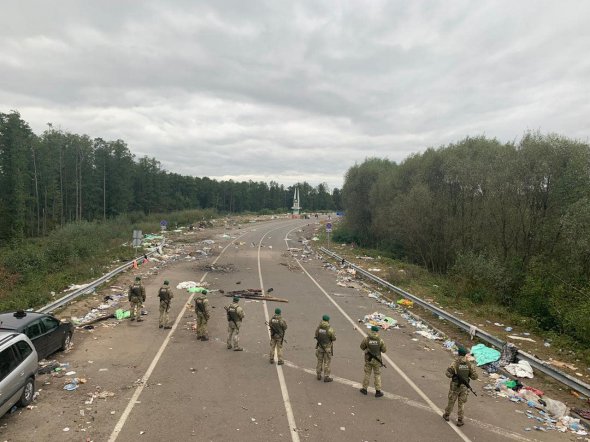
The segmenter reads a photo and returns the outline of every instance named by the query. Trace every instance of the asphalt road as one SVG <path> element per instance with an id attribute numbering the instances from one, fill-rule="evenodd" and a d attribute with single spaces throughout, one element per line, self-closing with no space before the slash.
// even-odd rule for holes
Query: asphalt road
<path id="1" fill-rule="evenodd" d="M 449 381 L 443 376 L 452 356 L 438 344 L 414 334 L 412 326 L 380 333 L 388 347 L 382 374 L 384 397 L 375 399 L 372 389 L 367 397 L 358 392 L 363 375 L 363 352 L 358 348 L 366 330 L 357 320 L 377 310 L 405 321 L 367 296 L 366 292 L 336 285 L 336 274 L 315 257 L 294 259 L 286 249 L 300 246 L 303 235 L 310 237 L 315 220 L 282 220 L 251 225 L 231 232 L 237 238 L 216 243 L 216 256 L 209 261 L 234 266 L 235 272 L 203 272 L 195 262 L 180 261 L 162 268 L 158 275 L 146 281 L 148 317 L 143 323 L 127 322 L 76 335 L 74 350 L 58 358 L 71 361 L 71 367 L 89 379 L 76 393 L 57 390 L 53 396 L 44 395 L 37 408 L 0 418 L 0 440 L 125 441 L 300 441 L 435 441 L 569 440 L 565 434 L 522 431 L 533 424 L 516 413 L 512 403 L 484 396 L 481 382 L 473 382 L 479 397 L 470 396 L 466 409 L 466 426 L 459 428 L 442 420 L 441 409 L 445 407 Z M 211 289 L 236 290 L 250 288 L 273 289 L 272 295 L 290 300 L 287 304 L 240 300 L 246 315 L 239 335 L 243 353 L 226 350 L 227 324 L 223 307 L 232 300 L 216 291 L 209 296 L 212 307 L 209 342 L 198 341 L 191 327 L 196 315 L 186 306 L 193 298 L 187 291 L 175 289 L 170 315 L 174 325 L 170 331 L 157 328 L 157 289 L 165 278 L 174 286 L 183 280 L 207 281 Z M 337 336 L 332 364 L 333 383 L 318 382 L 315 375 L 315 329 L 324 313 L 329 315 Z M 285 366 L 270 365 L 268 361 L 269 337 L 265 322 L 279 306 L 288 325 L 284 350 Z M 86 403 L 97 387 L 114 395 Z"/>

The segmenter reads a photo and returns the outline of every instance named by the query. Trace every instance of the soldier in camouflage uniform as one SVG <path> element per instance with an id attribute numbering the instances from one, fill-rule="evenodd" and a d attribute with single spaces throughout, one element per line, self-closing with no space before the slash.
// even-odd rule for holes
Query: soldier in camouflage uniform
<path id="1" fill-rule="evenodd" d="M 316 351 L 317 363 L 316 368 L 317 380 L 322 380 L 322 370 L 324 375 L 324 382 L 330 382 L 333 380 L 330 376 L 331 372 L 331 360 L 333 353 L 333 343 L 336 339 L 334 329 L 330 326 L 329 321 L 330 319 L 328 315 L 323 315 L 322 320 L 317 328 L 315 332 L 316 346 Z"/>
<path id="2" fill-rule="evenodd" d="M 275 308 L 275 315 L 269 320 L 270 336 L 270 347 L 269 360 L 272 365 L 274 362 L 275 347 L 277 353 L 278 365 L 283 365 L 283 344 L 285 333 L 287 326 L 286 321 L 281 316 L 281 308 Z"/>
<path id="3" fill-rule="evenodd" d="M 233 351 L 243 351 L 243 348 L 239 346 L 239 337 L 238 337 L 241 325 L 242 320 L 244 317 L 244 311 L 238 304 L 240 298 L 234 295 L 233 301 L 230 305 L 225 307 L 227 315 L 228 325 L 228 330 L 227 349 L 232 349 L 232 342 L 233 344 Z"/>
<path id="4" fill-rule="evenodd" d="M 464 426 L 464 405 L 467 401 L 468 395 L 468 388 L 465 384 L 469 384 L 470 379 L 474 380 L 478 379 L 478 375 L 476 371 L 475 365 L 472 361 L 468 361 L 466 357 L 468 351 L 464 348 L 459 346 L 458 355 L 450 366 L 446 370 L 445 375 L 449 378 L 451 378 L 450 387 L 448 395 L 448 404 L 442 417 L 448 422 L 455 403 L 458 399 L 458 413 L 457 426 Z"/>
<path id="5" fill-rule="evenodd" d="M 374 374 L 375 391 L 376 389 L 375 397 L 382 397 L 380 369 L 382 365 L 382 353 L 386 353 L 386 345 L 382 338 L 378 334 L 379 328 L 380 327 L 373 325 L 369 334 L 361 343 L 360 347 L 365 353 L 365 364 L 364 371 L 365 375 L 363 381 L 362 387 L 360 390 L 361 394 L 367 395 L 367 388 L 369 385 L 372 371 Z"/>
<path id="6" fill-rule="evenodd" d="M 159 328 L 169 329 L 172 327 L 168 325 L 169 321 L 169 317 L 168 314 L 170 306 L 171 299 L 173 298 L 173 294 L 169 287 L 169 281 L 165 280 L 163 286 L 159 289 L 158 296 L 160 298 L 160 302 L 159 313 L 160 313 L 159 320 Z"/>
<path id="7" fill-rule="evenodd" d="M 195 300 L 195 310 L 197 317 L 197 340 L 209 341 L 207 324 L 210 317 L 210 309 L 209 302 L 207 298 L 207 290 L 202 290 L 200 295 Z"/>
<path id="8" fill-rule="evenodd" d="M 131 312 L 130 317 L 131 321 L 135 321 L 139 322 L 143 321 L 141 317 L 141 307 L 146 298 L 145 289 L 141 283 L 141 279 L 138 275 L 135 279 L 134 284 L 129 287 L 128 298 L 131 304 Z"/>

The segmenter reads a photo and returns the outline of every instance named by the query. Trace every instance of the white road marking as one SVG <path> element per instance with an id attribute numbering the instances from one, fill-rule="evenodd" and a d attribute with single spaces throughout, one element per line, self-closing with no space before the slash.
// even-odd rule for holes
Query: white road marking
<path id="1" fill-rule="evenodd" d="M 276 367 L 278 377 L 284 404 L 290 429 L 291 438 L 293 442 L 299 442 L 300 440 L 298 433 L 293 411 L 288 392 L 283 372 L 282 366 L 277 364 Z M 258 249 L 258 270 L 260 285 L 263 294 L 265 294 L 261 270 L 260 257 L 261 245 L 264 237 L 268 234 L 285 226 L 281 226 L 281 227 L 270 230 L 263 235 L 259 242 Z M 267 324 L 269 321 L 269 315 L 266 301 L 263 301 L 264 313 Z M 270 330 L 268 330 L 268 335 L 270 340 Z"/>
<path id="2" fill-rule="evenodd" d="M 382 354 L 382 358 L 385 359 L 412 388 L 435 412 L 442 415 L 442 410 L 435 405 L 432 401 L 389 357 L 386 353 Z M 328 299 L 352 325 L 364 338 L 368 335 L 364 331 L 357 327 L 357 323 L 350 317 L 309 273 L 297 258 L 295 258 L 296 261 L 305 274 L 309 277 L 320 290 Z M 448 423 L 464 442 L 471 442 L 469 438 L 455 425 L 449 421 Z"/>
<path id="3" fill-rule="evenodd" d="M 185 302 L 183 307 L 169 332 L 141 380 L 141 382 L 136 389 L 131 398 L 128 404 L 112 432 L 108 440 L 110 442 L 114 442 L 117 438 L 128 418 L 138 399 L 169 342 L 172 335 L 176 329 L 185 312 L 187 304 L 191 304 L 195 293 L 192 293 L 187 302 Z M 238 239 L 250 232 L 244 232 L 244 233 L 231 241 L 226 246 L 215 259 L 212 264 L 216 263 L 230 245 L 231 245 Z M 202 277 L 199 282 L 203 282 L 208 274 L 207 271 Z"/>

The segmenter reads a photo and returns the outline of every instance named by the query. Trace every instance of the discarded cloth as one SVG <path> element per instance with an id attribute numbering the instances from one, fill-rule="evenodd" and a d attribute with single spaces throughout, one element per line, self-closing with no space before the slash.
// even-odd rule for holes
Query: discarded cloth
<path id="1" fill-rule="evenodd" d="M 533 369 L 527 361 L 522 360 L 517 363 L 511 363 L 504 367 L 506 371 L 515 376 L 521 378 L 532 378 L 534 377 L 533 373 Z"/>
<path id="2" fill-rule="evenodd" d="M 477 344 L 471 348 L 471 354 L 475 357 L 477 366 L 488 364 L 488 363 L 498 361 L 500 358 L 500 352 L 492 348 L 487 347 L 483 344 Z"/>

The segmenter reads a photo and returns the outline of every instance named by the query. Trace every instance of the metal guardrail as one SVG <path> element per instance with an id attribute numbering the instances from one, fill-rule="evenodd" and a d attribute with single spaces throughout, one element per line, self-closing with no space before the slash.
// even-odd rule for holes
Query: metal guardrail
<path id="1" fill-rule="evenodd" d="M 145 256 L 141 254 L 141 256 L 129 261 L 97 279 L 86 286 L 76 290 L 55 301 L 54 301 L 35 311 L 42 313 L 50 313 L 65 305 L 79 296 L 93 292 L 95 288 L 99 286 L 116 275 L 128 269 L 136 261 L 143 258 Z M 155 250 L 144 255 L 149 256 L 148 257 L 154 254 Z M 163 246 L 164 242 L 161 242 L 158 247 Z"/>
<path id="2" fill-rule="evenodd" d="M 506 342 L 458 318 L 439 308 L 434 306 L 394 285 L 378 277 L 348 261 L 344 260 L 345 263 L 366 278 L 378 284 L 387 288 L 447 321 L 468 332 L 471 336 L 475 336 L 501 350 Z M 528 353 L 518 350 L 517 355 L 519 359 L 527 361 L 532 367 L 553 378 L 574 390 L 581 393 L 587 397 L 590 397 L 590 385 L 579 380 L 550 366 L 547 362 L 543 361 Z M 321 246 L 320 251 L 341 262 L 344 258 Z"/>

